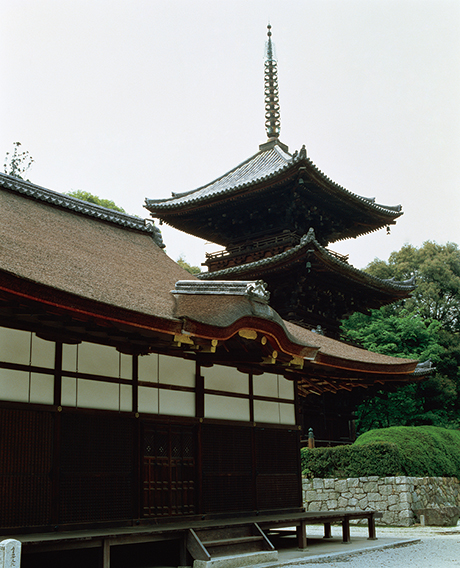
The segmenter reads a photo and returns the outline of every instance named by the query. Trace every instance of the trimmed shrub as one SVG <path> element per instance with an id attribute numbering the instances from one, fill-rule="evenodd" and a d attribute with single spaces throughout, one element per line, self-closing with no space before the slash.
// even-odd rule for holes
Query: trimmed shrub
<path id="1" fill-rule="evenodd" d="M 421 426 L 417 427 L 394 427 L 369 431 L 359 437 L 353 445 L 328 448 L 318 448 L 314 449 L 302 448 L 301 452 L 302 470 L 304 476 L 309 477 L 329 478 L 333 477 L 340 478 L 374 476 L 385 477 L 403 475 L 413 477 L 456 477 L 460 479 L 460 431 L 430 426 Z"/>
<path id="2" fill-rule="evenodd" d="M 416 477 L 455 477 L 460 478 L 460 431 L 431 426 L 420 426 L 416 427 L 394 427 L 372 430 L 361 435 L 355 442 L 353 447 L 362 447 L 370 443 L 387 442 L 396 444 L 400 450 L 402 455 L 405 475 Z"/>
<path id="3" fill-rule="evenodd" d="M 312 449 L 302 448 L 301 452 L 302 470 L 303 475 L 307 477 L 331 478 L 342 478 L 372 476 L 382 477 L 404 475 L 402 454 L 395 444 L 384 442 L 382 443 L 373 443 L 360 446 L 341 446 L 330 448 L 318 448 Z"/>

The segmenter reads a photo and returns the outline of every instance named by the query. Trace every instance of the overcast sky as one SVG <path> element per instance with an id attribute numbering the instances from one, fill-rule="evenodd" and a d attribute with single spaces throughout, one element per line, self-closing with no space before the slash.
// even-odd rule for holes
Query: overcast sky
<path id="1" fill-rule="evenodd" d="M 407 242 L 419 247 L 425 240 L 460 242 L 460 0 L 0 0 L 1 91 L 0 108 L 0 156 L 13 149 L 13 142 L 20 141 L 36 162 L 26 176 L 35 183 L 60 192 L 81 189 L 113 200 L 130 213 L 149 217 L 143 206 L 144 198 L 162 198 L 207 184 L 254 154 L 265 140 L 263 58 L 267 24 L 270 19 L 278 60 L 281 116 L 281 139 L 293 153 L 305 143 L 309 157 L 327 176 L 350 191 L 388 205 L 402 204 L 404 213 L 388 237 L 384 231 L 332 245 L 334 251 L 350 254 L 350 262 L 361 269 L 375 257 L 383 259 Z M 219 249 L 162 226 L 168 254 L 176 260 L 180 254 L 193 264 L 202 263 L 205 252 Z"/>

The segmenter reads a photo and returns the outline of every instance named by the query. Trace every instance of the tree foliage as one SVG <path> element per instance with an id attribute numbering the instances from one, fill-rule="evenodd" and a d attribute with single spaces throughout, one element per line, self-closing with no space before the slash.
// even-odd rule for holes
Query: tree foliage
<path id="1" fill-rule="evenodd" d="M 453 332 L 460 332 L 460 251 L 457 244 L 451 243 L 441 245 L 427 240 L 419 249 L 411 245 L 405 245 L 398 251 L 391 253 L 388 262 L 376 259 L 367 266 L 366 271 L 375 276 L 382 278 L 393 278 L 397 280 L 405 280 L 415 276 L 415 281 L 417 286 L 410 299 L 397 304 L 394 309 L 399 312 L 402 305 L 409 314 L 419 316 L 424 320 L 440 322 L 445 330 Z"/>
<path id="2" fill-rule="evenodd" d="M 431 359 L 436 368 L 436 373 L 419 383 L 398 388 L 396 392 L 381 391 L 358 406 L 356 414 L 358 430 L 362 432 L 374 428 L 428 424 L 453 427 L 460 426 L 460 251 L 455 243 L 440 245 L 428 241 L 418 249 L 410 245 L 403 246 L 400 251 L 393 252 L 387 262 L 376 259 L 365 270 L 377 277 L 405 280 L 415 276 L 417 288 L 409 298 L 377 310 L 372 310 L 370 315 L 355 313 L 343 323 L 342 328 L 345 337 L 372 351 L 394 356 L 413 358 L 423 361 Z"/>
<path id="3" fill-rule="evenodd" d="M 90 193 L 85 191 L 79 190 L 74 190 L 66 193 L 66 195 L 88 202 L 110 209 L 118 211 L 123 213 L 127 213 L 124 209 L 116 205 L 112 200 L 101 198 Z"/>
<path id="4" fill-rule="evenodd" d="M 27 150 L 22 151 L 20 150 L 21 142 L 14 142 L 13 144 L 14 148 L 13 153 L 7 152 L 6 153 L 4 165 L 4 173 L 22 179 L 24 174 L 28 171 L 34 162 L 34 159 L 32 158 Z"/>
<path id="5" fill-rule="evenodd" d="M 201 271 L 200 267 L 191 265 L 182 257 L 184 256 L 180 256 L 177 260 L 177 264 L 186 270 L 190 273 L 195 275 L 201 273 Z"/>

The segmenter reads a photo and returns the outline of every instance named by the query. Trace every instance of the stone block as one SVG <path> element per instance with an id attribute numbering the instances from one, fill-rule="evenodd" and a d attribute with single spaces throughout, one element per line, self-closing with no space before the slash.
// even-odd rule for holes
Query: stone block
<path id="1" fill-rule="evenodd" d="M 328 479 L 324 479 L 324 488 L 330 490 L 336 489 L 335 488 L 335 480 L 330 478 L 326 478 Z"/>
<path id="2" fill-rule="evenodd" d="M 348 480 L 338 480 L 335 485 L 335 490 L 338 492 L 342 493 L 346 492 L 348 488 L 347 481 Z"/>
<path id="3" fill-rule="evenodd" d="M 278 559 L 278 551 L 274 550 L 272 551 L 268 551 L 252 552 L 227 556 L 216 557 L 208 561 L 199 560 L 195 560 L 193 564 L 194 568 L 246 568 L 247 566 L 258 565 L 264 563 L 277 563 Z"/>
<path id="4" fill-rule="evenodd" d="M 415 522 L 414 516 L 412 511 L 410 510 L 404 510 L 399 513 L 398 525 L 403 526 L 412 526 Z"/>
<path id="5" fill-rule="evenodd" d="M 344 509 L 348 508 L 348 500 L 344 498 L 340 497 L 337 502 L 338 509 Z"/>
<path id="6" fill-rule="evenodd" d="M 383 486 L 379 486 L 379 493 L 382 495 L 386 496 L 390 496 L 393 492 L 393 486 L 391 485 L 381 485 Z"/>
<path id="7" fill-rule="evenodd" d="M 388 511 L 384 511 L 382 517 L 380 521 L 383 524 L 393 525 L 397 524 L 399 517 L 397 513 L 390 512 Z"/>
<path id="8" fill-rule="evenodd" d="M 365 482 L 363 486 L 364 491 L 368 493 L 376 492 L 377 490 L 377 483 L 375 482 Z"/>
<path id="9" fill-rule="evenodd" d="M 415 517 L 420 520 L 420 515 L 425 515 L 425 525 L 430 526 L 456 526 L 460 517 L 460 507 L 453 507 L 445 506 L 447 507 L 425 508 L 414 511 Z"/>
<path id="10" fill-rule="evenodd" d="M 321 501 L 313 501 L 315 502 L 310 502 L 308 505 L 308 511 L 318 512 L 321 511 L 321 505 L 322 505 Z"/>
<path id="11" fill-rule="evenodd" d="M 380 501 L 381 499 L 381 497 L 379 493 L 368 493 L 367 498 L 368 498 L 368 502 L 373 502 Z"/>
<path id="12" fill-rule="evenodd" d="M 320 478 L 314 478 L 313 481 L 313 488 L 316 489 L 323 489 L 324 487 L 324 480 Z"/>
<path id="13" fill-rule="evenodd" d="M 308 503 L 318 500 L 317 493 L 316 491 L 307 491 L 306 494 L 305 498 Z"/>
<path id="14" fill-rule="evenodd" d="M 393 505 L 399 502 L 399 496 L 395 494 L 392 494 L 388 496 L 387 501 L 389 506 Z"/>
<path id="15" fill-rule="evenodd" d="M 338 501 L 334 499 L 332 499 L 326 501 L 328 510 L 336 510 L 338 506 Z"/>
<path id="16" fill-rule="evenodd" d="M 400 495 L 400 502 L 407 503 L 412 503 L 412 497 L 411 493 L 407 492 L 402 492 Z"/>
<path id="17" fill-rule="evenodd" d="M 359 486 L 359 479 L 357 478 L 351 478 L 347 479 L 347 484 L 348 488 L 355 488 Z"/>

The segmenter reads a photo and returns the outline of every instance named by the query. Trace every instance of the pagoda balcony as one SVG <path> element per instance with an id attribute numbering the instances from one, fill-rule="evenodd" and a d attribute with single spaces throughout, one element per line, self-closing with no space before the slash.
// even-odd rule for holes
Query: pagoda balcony
<path id="1" fill-rule="evenodd" d="M 280 234 L 255 240 L 245 242 L 238 245 L 230 245 L 226 249 L 211 253 L 206 253 L 206 261 L 202 264 L 208 267 L 208 271 L 212 272 L 234 266 L 245 264 L 276 255 L 288 250 L 300 243 L 301 237 L 294 232 L 286 231 Z"/>
<path id="2" fill-rule="evenodd" d="M 206 253 L 206 260 L 202 265 L 208 267 L 208 271 L 212 272 L 257 261 L 261 259 L 271 257 L 286 251 L 300 244 L 301 237 L 297 234 L 289 231 L 286 231 L 280 234 L 268 237 L 247 241 L 238 245 L 232 245 L 222 250 L 211 253 Z M 327 252 L 341 262 L 348 263 L 348 255 L 342 255 L 327 248 Z"/>

